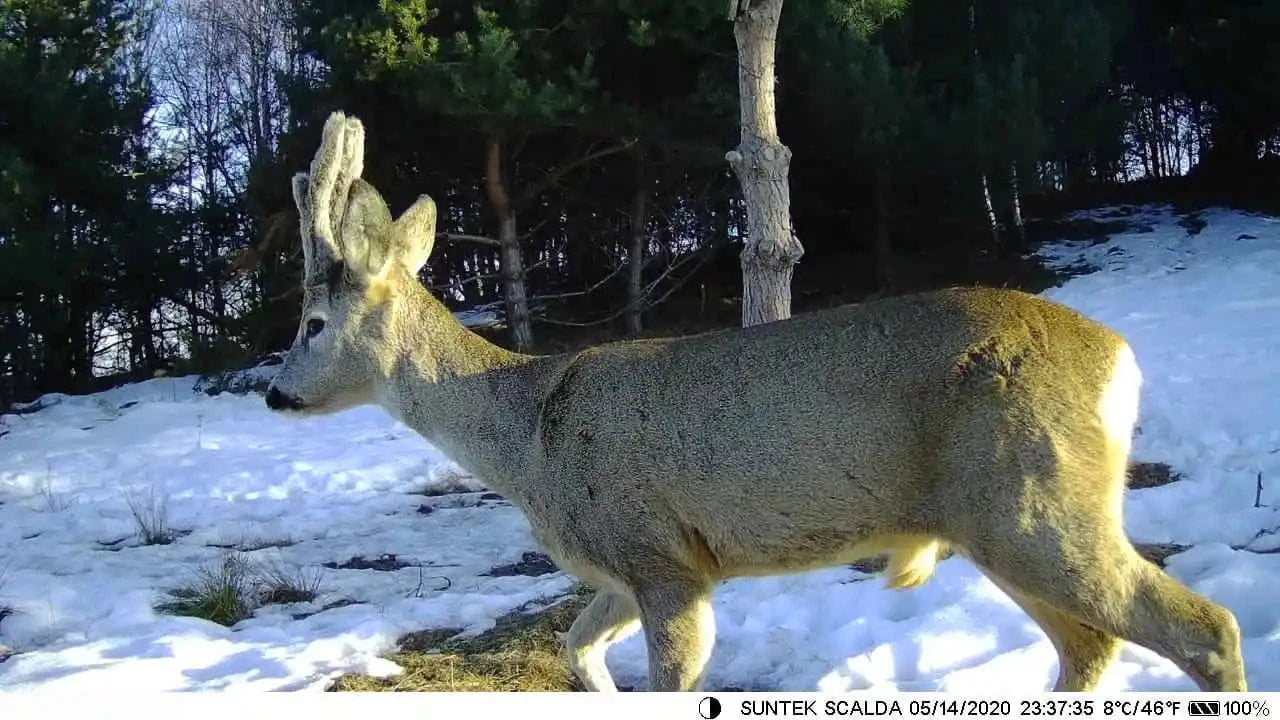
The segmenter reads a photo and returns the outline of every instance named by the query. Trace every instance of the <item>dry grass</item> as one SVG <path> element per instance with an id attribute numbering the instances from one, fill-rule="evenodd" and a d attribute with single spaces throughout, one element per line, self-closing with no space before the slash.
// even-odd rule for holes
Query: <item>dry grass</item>
<path id="1" fill-rule="evenodd" d="M 279 564 L 273 564 L 260 567 L 256 576 L 258 600 L 259 605 L 309 602 L 316 599 L 323 577 L 323 568 L 292 567 Z"/>
<path id="2" fill-rule="evenodd" d="M 144 545 L 166 545 L 171 543 L 180 535 L 169 525 L 168 497 L 160 494 L 153 485 L 145 494 L 128 494 L 125 499 L 136 528 L 136 534 Z"/>
<path id="3" fill-rule="evenodd" d="M 236 542 L 209 543 L 208 546 L 226 550 L 234 550 L 242 552 L 251 552 L 271 548 L 286 548 L 298 544 L 296 540 L 289 536 L 270 537 L 264 536 L 257 536 L 249 537 L 242 535 Z"/>
<path id="4" fill-rule="evenodd" d="M 3 589 L 8 578 L 9 564 L 7 561 L 4 566 L 0 568 L 0 622 L 14 613 L 14 609 L 4 603 Z M 0 642 L 0 662 L 6 657 L 7 648 Z"/>
<path id="5" fill-rule="evenodd" d="M 330 687 L 330 691 L 503 691 L 572 691 L 581 689 L 568 666 L 557 634 L 566 632 L 591 595 L 590 589 L 579 589 L 575 594 L 548 609 L 533 613 L 514 612 L 499 619 L 493 629 L 473 637 L 450 639 L 457 630 L 431 630 L 400 638 L 400 651 L 388 657 L 405 669 L 401 675 L 390 678 L 350 675 L 341 677 Z"/>
<path id="6" fill-rule="evenodd" d="M 53 485 L 52 463 L 46 461 L 46 473 L 37 486 L 37 491 L 42 503 L 44 511 L 52 513 L 63 512 L 75 504 L 75 498 L 69 494 L 56 491 Z"/>

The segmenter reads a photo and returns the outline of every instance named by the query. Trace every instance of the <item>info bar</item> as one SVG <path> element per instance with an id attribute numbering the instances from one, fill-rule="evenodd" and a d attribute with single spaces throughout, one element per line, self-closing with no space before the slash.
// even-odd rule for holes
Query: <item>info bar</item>
<path id="1" fill-rule="evenodd" d="M 597 720 L 715 720 L 741 718 L 845 718 L 957 720 L 979 718 L 1269 718 L 1280 704 L 1280 693 L 1207 694 L 1203 693 L 1054 693 L 1010 695 L 966 695 L 923 692 L 897 693 L 866 691 L 843 693 L 741 693 L 708 691 L 699 693 L 331 693 L 69 693 L 46 691 L 0 692 L 0 717 L 4 720 L 46 720 L 51 717 L 81 716 L 88 707 L 94 720 L 252 720 L 278 720 L 282 717 L 304 717 L 309 720 L 393 717 L 470 720 L 484 718 L 568 720 L 576 717 Z"/>

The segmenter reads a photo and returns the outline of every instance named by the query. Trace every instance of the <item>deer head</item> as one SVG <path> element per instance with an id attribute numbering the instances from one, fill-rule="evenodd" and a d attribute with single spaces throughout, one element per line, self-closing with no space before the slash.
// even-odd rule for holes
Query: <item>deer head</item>
<path id="1" fill-rule="evenodd" d="M 278 374 L 267 391 L 266 402 L 271 409 L 309 414 L 323 414 L 374 401 L 374 381 L 392 342 L 391 306 L 398 283 L 416 282 L 416 274 L 430 254 L 435 236 L 436 207 L 430 197 L 422 196 L 394 222 L 383 198 L 362 178 L 364 133 L 360 121 L 335 111 L 324 124 L 320 146 L 307 173 L 296 174 L 291 185 L 298 210 L 304 259 L 303 302 L 299 330 Z"/>

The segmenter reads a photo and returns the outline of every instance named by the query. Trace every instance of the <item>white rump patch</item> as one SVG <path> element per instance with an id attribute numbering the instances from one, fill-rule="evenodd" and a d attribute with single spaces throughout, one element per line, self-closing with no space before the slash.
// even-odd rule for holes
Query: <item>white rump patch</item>
<path id="1" fill-rule="evenodd" d="M 1118 349 L 1110 378 L 1103 390 L 1099 403 L 1098 411 L 1108 440 L 1117 443 L 1127 454 L 1138 415 L 1142 376 L 1133 351 L 1127 343 L 1121 343 Z"/>

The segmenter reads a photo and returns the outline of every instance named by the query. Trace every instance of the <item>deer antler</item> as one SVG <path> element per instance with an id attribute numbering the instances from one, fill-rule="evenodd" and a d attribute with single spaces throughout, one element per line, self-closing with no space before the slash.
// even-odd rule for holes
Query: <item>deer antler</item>
<path id="1" fill-rule="evenodd" d="M 305 264 L 304 269 L 307 279 L 323 277 L 325 269 L 334 261 L 341 257 L 337 242 L 337 232 L 341 226 L 352 182 L 361 175 L 363 167 L 364 131 L 359 119 L 346 117 L 342 112 L 333 112 L 323 127 L 320 146 L 312 161 L 309 173 L 299 173 L 293 177 L 293 194 L 299 213 Z"/>

